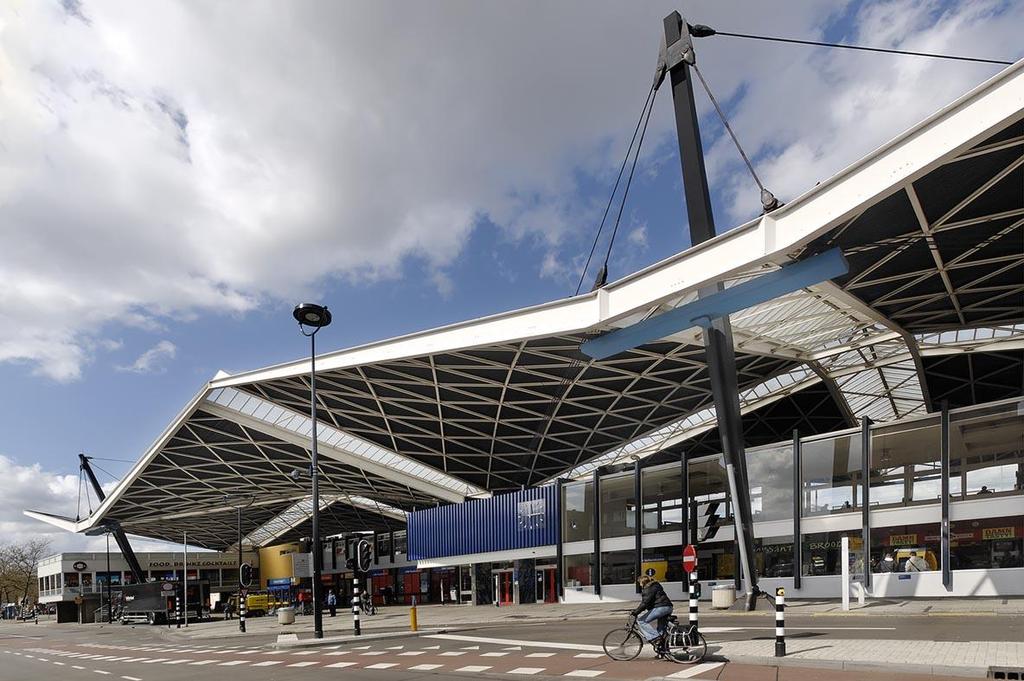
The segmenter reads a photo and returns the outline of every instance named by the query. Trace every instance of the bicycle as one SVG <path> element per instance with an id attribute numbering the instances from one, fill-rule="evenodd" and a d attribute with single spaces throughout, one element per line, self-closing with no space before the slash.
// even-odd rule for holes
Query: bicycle
<path id="1" fill-rule="evenodd" d="M 360 609 L 363 614 L 372 616 L 377 614 L 377 609 L 376 605 L 372 602 L 372 598 L 361 597 Z"/>
<path id="2" fill-rule="evenodd" d="M 707 652 L 707 642 L 693 625 L 681 626 L 676 616 L 669 615 L 664 634 L 653 642 L 657 657 L 681 664 L 691 664 L 703 660 Z M 637 618 L 631 615 L 627 621 L 626 626 L 615 629 L 606 634 L 602 644 L 605 652 L 611 659 L 619 661 L 629 661 L 639 656 L 645 641 L 637 625 Z"/>

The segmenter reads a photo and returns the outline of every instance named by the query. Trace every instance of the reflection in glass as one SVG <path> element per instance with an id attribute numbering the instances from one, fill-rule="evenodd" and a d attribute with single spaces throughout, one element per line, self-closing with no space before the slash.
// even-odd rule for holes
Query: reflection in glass
<path id="1" fill-rule="evenodd" d="M 754 540 L 755 568 L 760 576 L 767 577 L 792 577 L 794 568 L 793 561 L 793 535 L 784 536 L 759 538 Z"/>
<path id="2" fill-rule="evenodd" d="M 633 584 L 637 578 L 634 573 L 635 567 L 635 551 L 622 551 L 605 552 L 601 554 L 601 584 Z"/>
<path id="3" fill-rule="evenodd" d="M 910 422 L 872 428 L 870 495 L 870 506 L 896 506 L 917 503 L 934 503 L 941 498 L 941 429 L 939 417 Z"/>
<path id="4" fill-rule="evenodd" d="M 566 485 L 563 489 L 563 541 L 567 542 L 593 539 L 593 481 L 589 481 Z"/>
<path id="5" fill-rule="evenodd" d="M 861 464 L 861 441 L 860 432 L 801 444 L 802 511 L 804 516 L 826 515 L 832 513 L 852 512 L 859 504 L 858 496 Z"/>
<path id="6" fill-rule="evenodd" d="M 681 529 L 683 520 L 681 466 L 675 465 L 655 470 L 646 469 L 642 471 L 643 529 L 644 533 L 676 530 Z"/>
<path id="7" fill-rule="evenodd" d="M 807 576 L 836 575 L 841 574 L 841 539 L 843 535 L 849 536 L 851 553 L 863 548 L 860 530 L 850 531 L 806 534 L 802 536 L 802 574 Z M 863 572 L 863 563 L 851 566 L 851 574 L 859 574 Z"/>
<path id="8" fill-rule="evenodd" d="M 625 536 L 632 534 L 636 525 L 635 512 L 634 477 L 632 473 L 612 477 L 602 478 L 600 482 L 601 504 L 601 537 L 607 537 Z"/>
<path id="9" fill-rule="evenodd" d="M 580 555 L 563 556 L 563 560 L 565 580 L 565 587 L 570 588 L 592 586 L 592 562 L 593 558 L 592 554 L 582 554 Z"/>
<path id="10" fill-rule="evenodd" d="M 793 515 L 793 447 L 791 443 L 746 452 L 747 472 L 750 489 L 751 506 L 754 522 L 790 519 Z"/>
<path id="11" fill-rule="evenodd" d="M 644 548 L 642 554 L 641 573 L 646 575 L 649 570 L 653 570 L 655 579 L 664 582 L 679 582 L 686 581 L 686 575 L 682 567 L 682 546 L 678 544 L 670 546 Z"/>
<path id="12" fill-rule="evenodd" d="M 1023 403 L 1012 402 L 1007 404 L 984 407 L 974 410 L 952 414 L 950 427 L 951 495 L 957 498 L 972 498 L 978 495 L 997 494 L 1020 494 L 1024 488 L 1024 415 L 1018 406 Z"/>
<path id="13" fill-rule="evenodd" d="M 713 540 L 719 529 L 732 523 L 732 511 L 728 493 L 729 485 L 723 457 L 720 453 L 718 456 L 708 459 L 690 462 L 688 483 L 691 499 L 696 502 L 696 520 L 698 527 L 698 540 L 703 541 Z"/>

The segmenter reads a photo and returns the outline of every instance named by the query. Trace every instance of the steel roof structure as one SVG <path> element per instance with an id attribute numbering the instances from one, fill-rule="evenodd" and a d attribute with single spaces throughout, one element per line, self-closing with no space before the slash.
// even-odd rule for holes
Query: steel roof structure
<path id="1" fill-rule="evenodd" d="M 1022 394 L 1024 368 L 1024 61 L 1016 63 L 900 136 L 786 205 L 697 246 L 588 294 L 318 356 L 318 417 L 324 477 L 325 532 L 394 527 L 408 509 L 575 476 L 634 457 L 677 456 L 689 447 L 714 447 L 715 416 L 699 330 L 687 331 L 597 362 L 579 353 L 580 342 L 693 300 L 698 289 L 714 282 L 734 284 L 838 245 L 851 263 L 850 274 L 732 315 L 744 424 L 754 441 L 787 440 L 795 427 L 808 434 L 849 426 L 862 416 L 881 422 L 936 410 L 944 399 L 953 407 Z M 211 380 L 89 519 L 76 523 L 29 511 L 33 516 L 79 531 L 114 517 L 131 533 L 167 538 L 186 525 L 213 549 L 235 541 L 217 501 L 223 493 L 254 493 L 262 513 L 245 532 L 259 546 L 300 532 L 311 507 L 302 481 L 289 472 L 308 464 L 309 359 Z"/>

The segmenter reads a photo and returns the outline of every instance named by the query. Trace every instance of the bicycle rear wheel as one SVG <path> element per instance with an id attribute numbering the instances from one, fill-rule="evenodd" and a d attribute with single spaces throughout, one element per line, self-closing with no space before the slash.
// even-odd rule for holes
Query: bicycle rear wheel
<path id="1" fill-rule="evenodd" d="M 633 629 L 621 628 L 608 632 L 603 639 L 603 649 L 612 660 L 627 661 L 634 659 L 639 655 L 643 645 L 643 641 L 639 634 Z"/>
<path id="2" fill-rule="evenodd" d="M 700 633 L 677 631 L 671 638 L 669 645 L 668 659 L 679 664 L 690 664 L 702 661 L 707 653 L 707 642 Z"/>

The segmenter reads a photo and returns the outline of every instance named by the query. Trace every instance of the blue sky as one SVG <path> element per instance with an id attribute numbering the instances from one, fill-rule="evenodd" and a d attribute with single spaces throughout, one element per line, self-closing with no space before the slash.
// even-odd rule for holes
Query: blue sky
<path id="1" fill-rule="evenodd" d="M 135 461 L 195 392 L 220 368 L 232 373 L 293 359 L 307 350 L 289 314 L 294 303 L 309 299 L 330 305 L 336 322 L 318 337 L 323 350 L 335 349 L 571 295 L 653 71 L 662 17 L 679 3 L 472 3 L 441 0 L 415 5 L 254 2 L 242 17 L 220 6 L 167 3 L 83 3 L 36 2 L 0 12 L 0 58 L 15 76 L 0 88 L 0 108 L 10 113 L 0 129 L 0 220 L 0 277 L 10 283 L 0 295 L 0 465 L 26 489 L 13 503 L 37 502 L 55 512 L 73 512 L 77 452 Z M 997 68 L 710 38 L 697 43 L 699 61 L 765 182 L 784 201 L 793 198 L 997 72 Z M 1023 54 L 1015 29 L 1024 23 L 1024 5 L 1006 2 L 794 2 L 781 3 L 682 3 L 691 20 L 730 30 L 1011 59 Z M 669 89 L 661 91 L 611 261 L 611 280 L 668 256 L 688 246 Z M 702 93 L 698 93 L 719 232 L 757 215 L 758 194 Z M 6 510 L 0 525 L 28 533 L 34 529 Z M 103 467 L 119 476 L 129 464 L 103 461 Z"/>

